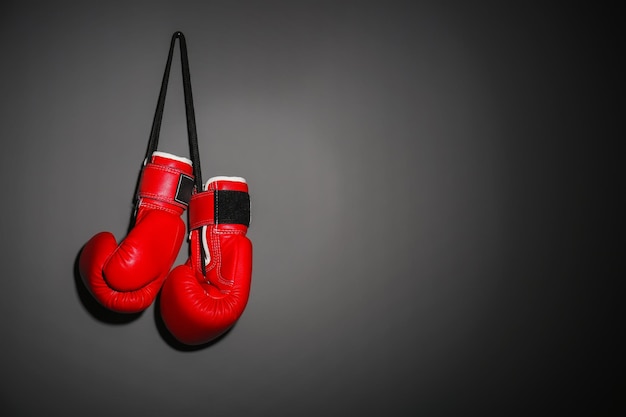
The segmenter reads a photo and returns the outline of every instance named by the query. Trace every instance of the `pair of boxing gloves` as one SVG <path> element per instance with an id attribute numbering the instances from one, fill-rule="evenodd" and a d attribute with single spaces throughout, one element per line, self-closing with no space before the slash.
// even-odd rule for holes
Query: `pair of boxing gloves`
<path id="1" fill-rule="evenodd" d="M 166 327 L 177 340 L 188 345 L 200 345 L 215 339 L 233 326 L 243 313 L 249 297 L 252 267 L 252 244 L 246 235 L 250 219 L 250 204 L 247 182 L 241 177 L 214 177 L 205 182 L 203 190 L 194 190 L 193 166 L 190 160 L 163 152 L 154 152 L 142 169 L 138 190 L 137 208 L 131 229 L 119 244 L 110 232 L 99 232 L 85 244 L 79 257 L 79 273 L 88 290 L 99 303 L 110 310 L 121 313 L 136 313 L 144 310 L 153 303 L 160 291 L 160 313 Z M 188 219 L 190 254 L 186 262 L 171 269 L 188 232 L 181 215 L 188 209 Z"/>

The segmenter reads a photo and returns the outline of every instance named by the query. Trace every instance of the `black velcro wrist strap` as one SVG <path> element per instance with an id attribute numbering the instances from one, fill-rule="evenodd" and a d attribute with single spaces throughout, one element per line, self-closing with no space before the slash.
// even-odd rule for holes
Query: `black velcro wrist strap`
<path id="1" fill-rule="evenodd" d="M 187 206 L 189 203 L 193 191 L 194 183 L 194 178 L 190 176 L 184 174 L 180 174 L 177 190 L 174 199 L 178 202 Z"/>
<path id="2" fill-rule="evenodd" d="M 249 227 L 250 219 L 250 203 L 249 194 L 243 191 L 221 190 L 215 191 L 215 224 L 241 224 Z"/>

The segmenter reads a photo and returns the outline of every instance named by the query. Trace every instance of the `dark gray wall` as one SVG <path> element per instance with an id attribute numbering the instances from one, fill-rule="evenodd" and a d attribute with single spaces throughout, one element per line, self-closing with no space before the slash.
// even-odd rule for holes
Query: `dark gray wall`
<path id="1" fill-rule="evenodd" d="M 567 415 L 577 411 L 617 409 L 617 393 L 623 394 L 623 321 L 616 255 L 623 255 L 623 234 L 618 228 L 618 164 L 624 160 L 613 144 L 623 137 L 623 97 L 617 91 L 617 62 L 623 50 L 611 12 L 585 9 L 428 2 L 99 2 L 92 4 L 5 2 L 0 7 L 1 70 L 2 274 L 0 282 L 2 353 L 2 414 L 7 416 L 46 415 L 56 412 L 95 416 L 214 416 L 473 415 L 490 416 Z M 187 35 L 204 177 L 239 174 L 250 181 L 253 213 L 249 234 L 255 251 L 252 293 L 245 315 L 228 335 L 204 349 L 186 350 L 172 342 L 153 307 L 139 316 L 121 317 L 99 309 L 76 278 L 75 261 L 83 243 L 103 229 L 123 238 L 131 213 L 132 196 L 145 150 L 170 38 L 176 29 Z M 179 67 L 175 65 L 159 149 L 188 156 Z M 178 263 L 187 257 L 184 245 Z"/>

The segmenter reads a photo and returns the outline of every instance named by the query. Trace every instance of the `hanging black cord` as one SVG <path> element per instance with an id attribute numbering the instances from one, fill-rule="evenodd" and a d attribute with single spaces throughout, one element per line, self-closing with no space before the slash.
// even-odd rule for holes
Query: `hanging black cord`
<path id="1" fill-rule="evenodd" d="M 201 174 L 199 151 L 198 144 L 194 109 L 187 50 L 186 42 L 184 36 L 181 32 L 177 32 L 173 35 L 179 38 L 180 42 L 182 73 L 185 105 L 187 124 L 190 152 L 191 159 L 193 163 L 193 167 L 197 192 L 202 191 L 203 184 Z"/>
<path id="2" fill-rule="evenodd" d="M 195 189 L 196 193 L 203 191 L 203 186 L 201 172 L 195 115 L 191 85 L 189 65 L 186 41 L 182 32 L 178 31 L 173 34 L 171 41 L 167 60 L 152 126 L 150 134 L 149 141 L 145 163 L 150 160 L 153 153 L 157 150 L 160 131 L 164 111 L 165 101 L 176 39 L 180 41 L 180 47 L 183 87 L 190 155 L 195 180 Z M 201 242 L 199 238 L 202 274 L 206 276 L 205 265 L 205 257 Z"/>
<path id="3" fill-rule="evenodd" d="M 201 175 L 200 160 L 192 92 L 187 48 L 185 38 L 182 32 L 178 31 L 173 34 L 171 41 L 167 60 L 150 135 L 146 158 L 149 161 L 153 153 L 157 150 L 160 131 L 164 111 L 165 101 L 176 39 L 180 40 L 180 46 L 183 86 L 186 116 L 190 155 L 192 161 L 195 180 L 196 193 L 202 191 L 203 184 Z"/>

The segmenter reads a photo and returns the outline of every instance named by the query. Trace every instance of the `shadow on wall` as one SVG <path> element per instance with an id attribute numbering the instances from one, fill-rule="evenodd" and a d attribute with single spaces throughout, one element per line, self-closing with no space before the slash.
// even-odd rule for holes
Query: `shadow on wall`
<path id="1" fill-rule="evenodd" d="M 128 314 L 115 312 L 108 309 L 101 305 L 91 294 L 83 282 L 82 278 L 79 271 L 79 261 L 82 247 L 75 258 L 73 272 L 75 286 L 78 298 L 85 311 L 92 317 L 100 322 L 112 325 L 123 325 L 131 323 L 143 316 L 145 311 L 137 313 Z M 187 345 L 180 342 L 169 332 L 161 317 L 160 308 L 160 292 L 156 298 L 154 304 L 154 321 L 159 334 L 166 343 L 173 349 L 183 352 L 188 352 L 202 350 L 218 343 L 226 337 L 236 325 L 233 326 L 223 334 L 217 338 L 204 344 L 193 346 Z"/>

